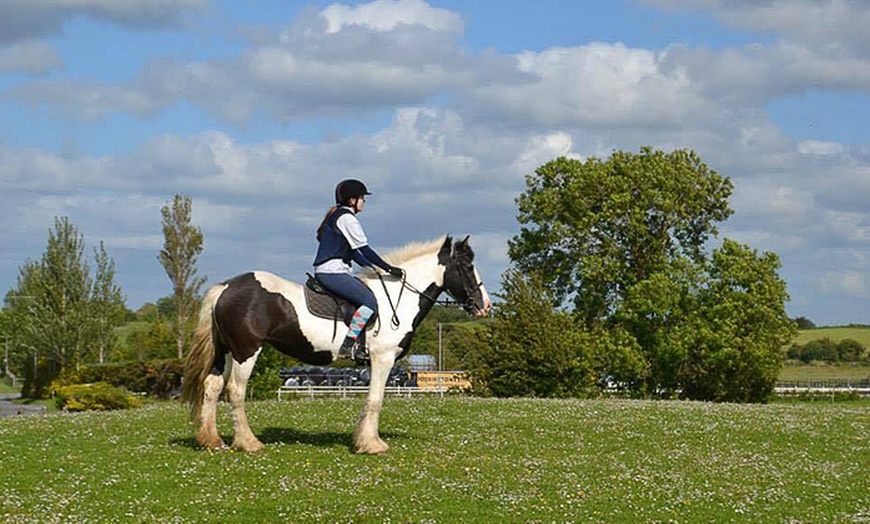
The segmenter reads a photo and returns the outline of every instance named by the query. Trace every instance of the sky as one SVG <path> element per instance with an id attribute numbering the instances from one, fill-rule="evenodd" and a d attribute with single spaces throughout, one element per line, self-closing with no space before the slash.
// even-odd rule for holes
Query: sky
<path id="1" fill-rule="evenodd" d="M 373 194 L 360 217 L 373 248 L 383 254 L 414 241 L 469 234 L 485 284 L 495 291 L 508 264 L 507 241 L 519 232 L 515 199 L 524 189 L 524 177 L 556 156 L 607 158 L 614 150 L 693 148 L 707 165 L 733 181 L 732 217 L 721 225 L 714 247 L 727 237 L 779 256 L 790 296 L 786 311 L 824 326 L 870 322 L 870 13 L 870 2 L 859 0 L 497 0 L 381 0 L 362 2 L 247 0 L 3 0 L 0 7 L 0 293 L 15 289 L 19 268 L 43 255 L 55 217 L 67 217 L 83 236 L 89 253 L 103 240 L 131 310 L 173 293 L 157 257 L 163 243 L 160 210 L 179 192 L 193 200 L 193 223 L 201 228 L 206 241 L 197 266 L 210 285 L 251 269 L 269 270 L 291 280 L 302 281 L 316 251 L 315 229 L 332 201 L 334 185 L 343 178 L 361 178 Z"/>

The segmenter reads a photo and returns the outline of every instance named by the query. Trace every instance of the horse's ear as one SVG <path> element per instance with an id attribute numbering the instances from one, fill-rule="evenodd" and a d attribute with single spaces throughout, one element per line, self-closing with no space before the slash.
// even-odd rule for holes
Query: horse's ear
<path id="1" fill-rule="evenodd" d="M 438 260 L 439 264 L 446 266 L 448 265 L 451 257 L 452 245 L 452 237 L 449 235 L 447 235 L 444 242 L 441 247 L 438 254 Z"/>
<path id="2" fill-rule="evenodd" d="M 467 235 L 464 239 L 456 243 L 455 247 L 457 251 L 464 253 L 469 259 L 473 261 L 474 257 L 474 253 L 472 249 L 468 244 L 469 239 L 471 235 Z"/>

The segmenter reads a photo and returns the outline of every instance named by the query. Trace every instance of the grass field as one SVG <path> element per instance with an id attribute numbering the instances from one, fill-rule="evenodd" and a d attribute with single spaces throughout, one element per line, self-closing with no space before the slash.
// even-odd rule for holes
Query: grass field
<path id="1" fill-rule="evenodd" d="M 737 405 L 678 402 L 388 398 L 382 418 L 382 434 L 392 446 L 388 456 L 354 456 L 349 449 L 352 429 L 362 398 L 254 402 L 248 405 L 253 429 L 267 446 L 259 455 L 194 449 L 185 411 L 176 404 L 157 404 L 129 412 L 61 414 L 0 420 L 0 521 L 5 522 L 562 522 L 726 522 L 865 522 L 870 520 L 870 404 L 863 402 L 830 405 Z M 225 435 L 231 427 L 226 406 L 221 406 L 220 428 Z"/>
<path id="2" fill-rule="evenodd" d="M 779 382 L 785 382 L 792 381 L 796 382 L 819 381 L 841 381 L 855 383 L 864 380 L 870 379 L 870 366 L 866 365 L 849 365 L 845 364 L 833 365 L 817 364 L 819 365 L 793 365 L 789 364 L 782 367 L 778 377 Z"/>
<path id="3" fill-rule="evenodd" d="M 860 364 L 841 363 L 837 365 L 816 364 L 810 365 L 800 365 L 788 364 L 783 367 L 778 377 L 779 382 L 835 381 L 846 382 L 856 382 L 870 378 L 870 367 L 866 363 Z M 814 340 L 828 338 L 835 342 L 839 342 L 845 339 L 852 339 L 857 341 L 870 351 L 870 327 L 827 327 L 804 330 L 800 330 L 794 342 L 802 345 Z"/>
<path id="4" fill-rule="evenodd" d="M 813 340 L 828 338 L 835 342 L 839 342 L 844 339 L 852 339 L 857 341 L 862 344 L 865 348 L 870 349 L 870 327 L 827 327 L 811 329 L 800 330 L 794 342 L 798 344 L 805 344 Z"/>
<path id="5" fill-rule="evenodd" d="M 0 394 L 9 394 L 18 392 L 11 385 L 6 377 L 0 377 Z"/>

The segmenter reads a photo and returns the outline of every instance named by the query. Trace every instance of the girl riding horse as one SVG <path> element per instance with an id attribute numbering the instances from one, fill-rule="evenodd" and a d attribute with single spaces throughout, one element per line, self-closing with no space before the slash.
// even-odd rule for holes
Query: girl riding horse
<path id="1" fill-rule="evenodd" d="M 327 213 L 317 231 L 319 245 L 314 262 L 316 278 L 324 288 L 356 306 L 346 337 L 339 349 L 339 357 L 353 359 L 358 362 L 365 362 L 368 357 L 365 341 L 365 327 L 376 318 L 378 310 L 377 302 L 372 291 L 351 274 L 351 260 L 364 267 L 378 267 L 396 278 L 403 278 L 402 270 L 387 263 L 368 245 L 368 240 L 356 215 L 362 212 L 367 196 L 371 194 L 362 182 L 350 178 L 339 183 L 335 189 L 335 205 Z"/>
<path id="2" fill-rule="evenodd" d="M 250 430 L 244 406 L 246 386 L 258 356 L 267 343 L 283 353 L 309 364 L 324 365 L 338 358 L 340 343 L 335 340 L 333 321 L 316 316 L 308 311 L 304 286 L 262 271 L 254 271 L 230 279 L 209 289 L 203 301 L 192 347 L 185 365 L 182 399 L 191 404 L 191 415 L 198 427 L 196 440 L 199 445 L 212 449 L 224 447 L 224 443 L 218 434 L 216 420 L 217 402 L 225 386 L 232 406 L 235 433 L 232 446 L 238 450 L 259 451 L 264 447 Z M 415 330 L 442 293 L 446 292 L 470 314 L 487 315 L 492 304 L 473 262 L 474 254 L 466 238 L 456 242 L 449 236 L 429 243 L 413 244 L 387 257 L 391 265 L 402 265 L 406 274 L 400 279 L 381 279 L 373 270 L 362 272 L 361 279 L 369 284 L 382 311 L 387 307 L 391 309 L 392 321 L 383 323 L 369 341 L 371 377 L 368 393 L 353 439 L 354 450 L 358 453 L 376 454 L 385 453 L 389 446 L 379 437 L 378 422 L 387 380 L 395 361 L 409 350 Z"/>

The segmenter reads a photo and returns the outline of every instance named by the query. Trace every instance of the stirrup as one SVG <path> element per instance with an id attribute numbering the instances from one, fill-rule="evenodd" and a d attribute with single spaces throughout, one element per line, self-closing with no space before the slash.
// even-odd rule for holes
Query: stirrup
<path id="1" fill-rule="evenodd" d="M 358 342 L 353 345 L 351 352 L 352 351 L 351 357 L 357 365 L 361 365 L 362 366 L 370 364 L 370 358 L 368 349 L 365 345 L 360 345 Z"/>
<path id="2" fill-rule="evenodd" d="M 343 358 L 352 359 L 355 352 L 358 344 L 358 340 L 351 340 L 345 339 L 339 349 L 337 355 L 338 358 Z"/>

